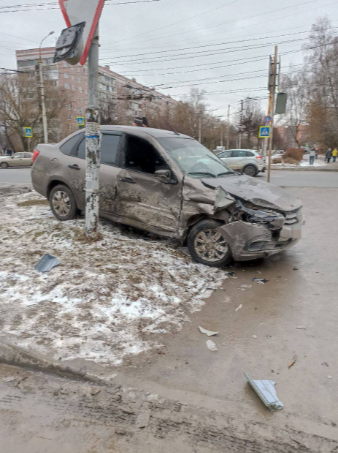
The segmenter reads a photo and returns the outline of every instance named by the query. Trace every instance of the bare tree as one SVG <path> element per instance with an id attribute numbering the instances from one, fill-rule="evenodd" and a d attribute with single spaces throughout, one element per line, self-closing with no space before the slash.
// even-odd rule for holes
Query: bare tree
<path id="1" fill-rule="evenodd" d="M 247 146 L 252 149 L 253 143 L 253 136 L 257 137 L 258 128 L 262 121 L 263 115 L 262 109 L 259 101 L 253 98 L 247 97 L 243 102 L 243 107 L 239 113 L 237 113 L 237 119 L 238 127 L 246 136 L 247 142 Z"/>
<path id="2" fill-rule="evenodd" d="M 35 73 L 29 73 L 27 74 L 3 75 L 0 80 L 0 123 L 2 127 L 8 143 L 13 149 L 19 149 L 31 150 L 35 145 L 43 140 L 43 133 L 41 111 L 37 89 L 36 79 L 31 75 Z M 65 107 L 67 100 L 65 94 L 54 85 L 47 83 L 45 87 L 47 119 L 49 126 L 50 138 L 53 142 L 58 137 L 60 126 L 59 120 L 61 111 Z M 24 137 L 22 132 L 24 127 L 32 127 L 34 136 L 30 141 Z"/>

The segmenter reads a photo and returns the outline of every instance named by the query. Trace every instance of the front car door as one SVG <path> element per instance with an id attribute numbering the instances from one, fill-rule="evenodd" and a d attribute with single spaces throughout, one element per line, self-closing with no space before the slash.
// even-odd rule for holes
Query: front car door
<path id="1" fill-rule="evenodd" d="M 23 166 L 23 159 L 24 153 L 15 153 L 13 157 L 8 160 L 9 165 L 12 166 Z"/>
<path id="2" fill-rule="evenodd" d="M 232 151 L 230 150 L 226 150 L 219 154 L 218 153 L 218 157 L 230 168 L 233 169 L 234 160 L 232 157 Z"/>
<path id="3" fill-rule="evenodd" d="M 32 154 L 30 153 L 24 153 L 23 161 L 23 165 L 26 166 L 31 166 L 32 164 Z"/>
<path id="4" fill-rule="evenodd" d="M 126 134 L 122 153 L 121 170 L 118 175 L 117 186 L 116 214 L 120 217 L 123 222 L 149 231 L 168 236 L 174 236 L 177 230 L 181 204 L 181 192 L 182 184 L 173 171 L 165 154 L 156 140 L 151 137 L 146 139 L 130 134 Z M 155 173 L 159 170 L 167 170 L 171 177 L 163 183 Z"/>

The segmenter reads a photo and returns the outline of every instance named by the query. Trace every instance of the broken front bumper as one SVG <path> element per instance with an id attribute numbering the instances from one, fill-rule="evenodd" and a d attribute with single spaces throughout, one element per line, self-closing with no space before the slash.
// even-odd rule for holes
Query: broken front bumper
<path id="1" fill-rule="evenodd" d="M 301 228 L 304 222 L 302 220 L 292 225 L 285 225 L 281 230 L 272 230 L 263 224 L 257 224 L 241 221 L 236 221 L 219 227 L 219 230 L 227 241 L 231 249 L 233 257 L 236 261 L 256 259 L 268 256 L 290 248 L 298 242 L 301 237 Z"/>

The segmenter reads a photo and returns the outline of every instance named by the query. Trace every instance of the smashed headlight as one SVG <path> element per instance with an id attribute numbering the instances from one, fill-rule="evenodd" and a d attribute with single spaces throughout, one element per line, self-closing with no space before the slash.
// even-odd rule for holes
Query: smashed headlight
<path id="1" fill-rule="evenodd" d="M 277 212 L 270 210 L 265 210 L 255 206 L 250 203 L 242 203 L 239 199 L 236 202 L 236 208 L 238 209 L 238 213 L 243 221 L 254 223 L 261 223 L 268 224 L 269 228 L 276 230 L 280 229 L 283 227 L 285 219 L 283 215 Z"/>

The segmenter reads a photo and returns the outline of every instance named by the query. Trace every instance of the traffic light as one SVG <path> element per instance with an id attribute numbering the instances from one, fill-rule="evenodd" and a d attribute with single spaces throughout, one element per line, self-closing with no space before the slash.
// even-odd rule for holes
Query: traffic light
<path id="1" fill-rule="evenodd" d="M 83 33 L 85 27 L 86 21 L 81 23 L 77 24 L 63 30 L 60 36 L 57 41 L 56 45 L 56 49 L 54 57 L 54 63 L 60 61 L 65 60 L 72 65 L 76 65 L 79 61 L 83 53 L 84 48 Z"/>

